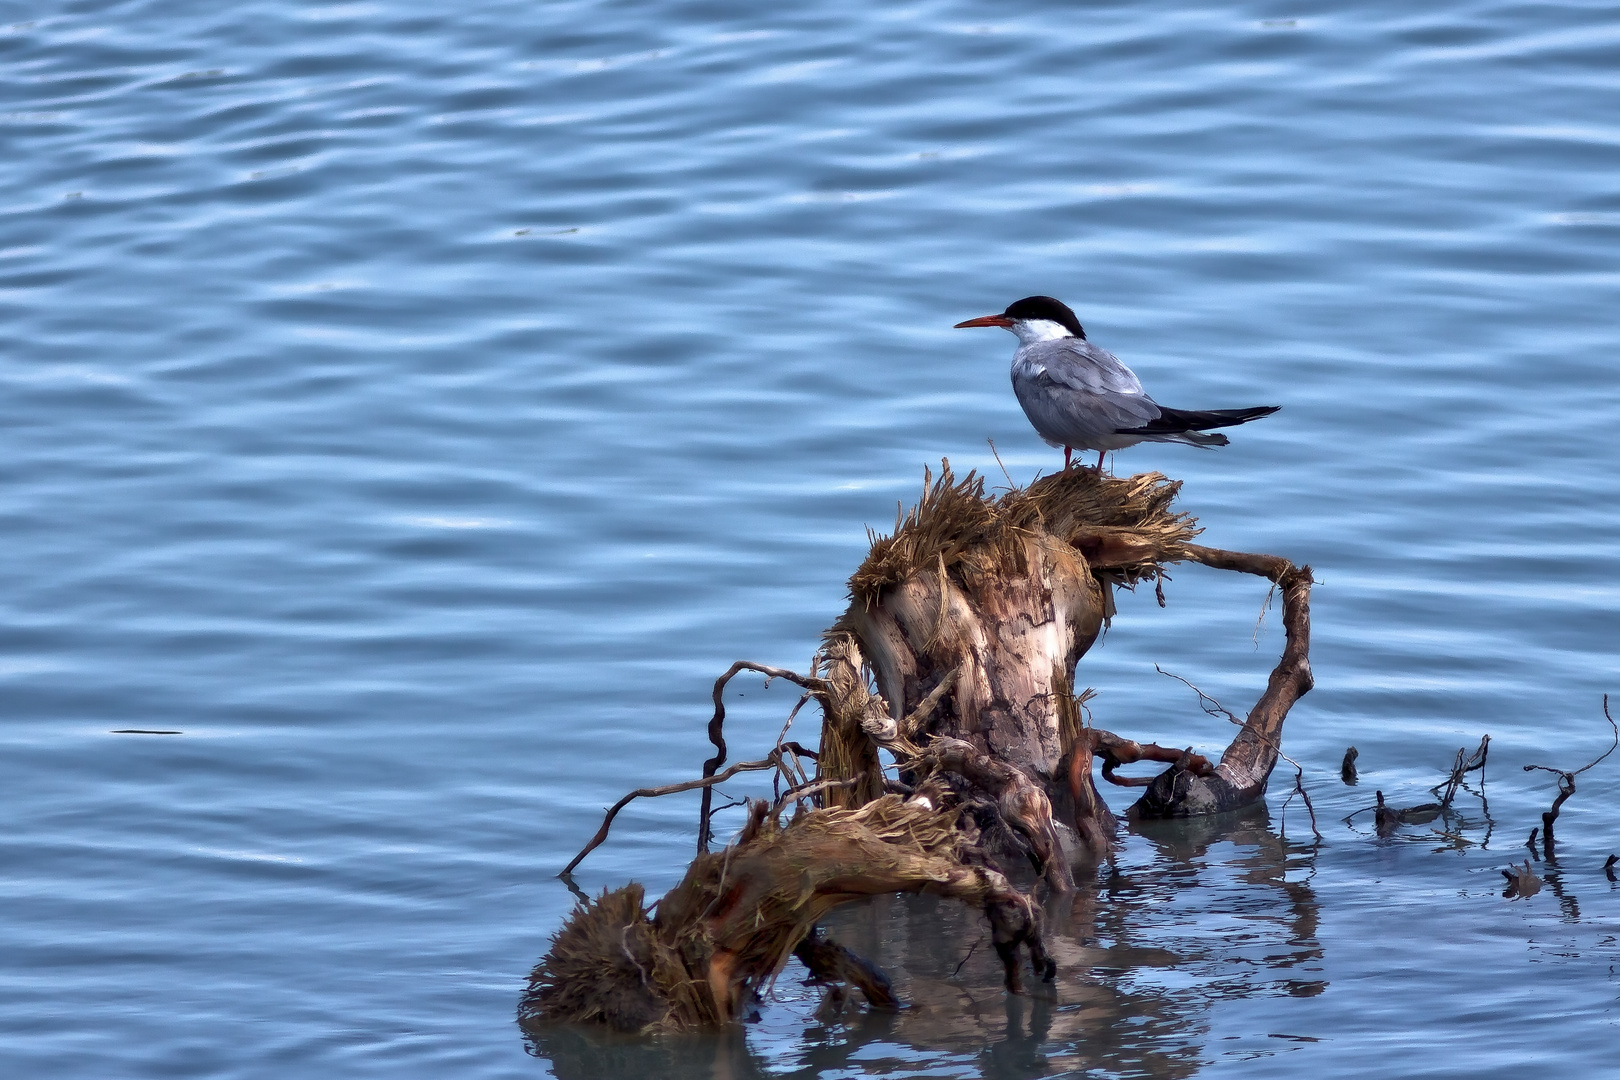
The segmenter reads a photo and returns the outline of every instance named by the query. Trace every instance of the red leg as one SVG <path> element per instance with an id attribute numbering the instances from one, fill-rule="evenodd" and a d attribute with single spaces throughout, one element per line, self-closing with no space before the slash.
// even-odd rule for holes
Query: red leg
<path id="1" fill-rule="evenodd" d="M 1070 467 L 1072 452 L 1072 447 L 1066 446 L 1064 447 L 1065 453 L 1065 463 L 1064 467 L 1065 471 Z"/>
<path id="2" fill-rule="evenodd" d="M 1096 470 L 1099 476 L 1102 476 L 1104 461 L 1107 451 L 1099 451 L 1099 455 Z"/>

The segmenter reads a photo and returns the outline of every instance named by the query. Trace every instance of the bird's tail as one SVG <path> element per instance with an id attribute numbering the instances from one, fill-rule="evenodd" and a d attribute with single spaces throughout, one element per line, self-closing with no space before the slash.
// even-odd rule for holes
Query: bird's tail
<path id="1" fill-rule="evenodd" d="M 1169 435 L 1182 436 L 1189 442 L 1199 445 L 1225 445 L 1229 441 L 1224 435 L 1203 433 L 1209 429 L 1243 424 L 1279 411 L 1280 406 L 1262 406 L 1236 409 L 1195 411 L 1161 407 L 1161 415 L 1149 424 L 1127 429 L 1120 429 L 1117 433 L 1148 437 Z"/>

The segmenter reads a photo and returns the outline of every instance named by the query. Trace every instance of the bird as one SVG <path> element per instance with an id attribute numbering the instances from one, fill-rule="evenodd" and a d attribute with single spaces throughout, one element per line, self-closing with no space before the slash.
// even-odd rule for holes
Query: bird
<path id="1" fill-rule="evenodd" d="M 1029 296 L 1012 303 L 1002 313 L 965 320 L 953 328 L 1000 327 L 1012 331 L 1020 339 L 1011 364 L 1012 387 L 1027 417 L 1045 443 L 1065 449 L 1065 471 L 1075 451 L 1098 451 L 1096 471 L 1100 476 L 1107 453 L 1145 441 L 1179 443 L 1210 448 L 1229 444 L 1227 436 L 1208 430 L 1246 423 L 1277 412 L 1280 406 L 1198 411 L 1163 407 L 1145 392 L 1136 374 L 1115 356 L 1091 343 L 1071 307 L 1049 296 Z"/>

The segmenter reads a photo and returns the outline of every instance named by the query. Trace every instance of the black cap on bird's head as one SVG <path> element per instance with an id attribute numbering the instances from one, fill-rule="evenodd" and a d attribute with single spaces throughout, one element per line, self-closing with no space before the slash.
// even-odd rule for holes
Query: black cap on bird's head
<path id="1" fill-rule="evenodd" d="M 1075 314 L 1068 306 L 1052 297 L 1037 295 L 1023 298 L 1011 304 L 999 315 L 985 316 L 955 324 L 955 328 L 996 326 L 1010 329 L 1015 323 L 1034 321 L 1049 321 L 1063 327 L 1077 338 L 1085 341 L 1085 333 Z"/>

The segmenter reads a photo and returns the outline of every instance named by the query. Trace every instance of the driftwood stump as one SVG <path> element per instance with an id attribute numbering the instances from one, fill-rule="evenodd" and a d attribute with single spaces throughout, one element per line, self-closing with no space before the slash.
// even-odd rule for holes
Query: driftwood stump
<path id="1" fill-rule="evenodd" d="M 1149 759 L 1173 764 L 1150 784 L 1131 812 L 1141 817 L 1176 817 L 1232 810 L 1259 799 L 1278 756 L 1281 727 L 1292 704 L 1309 689 L 1309 571 L 1276 556 L 1223 551 L 1191 542 L 1200 530 L 1189 516 L 1168 509 L 1181 485 L 1155 473 L 1116 480 L 1073 468 L 993 500 L 973 474 L 958 483 L 946 464 L 938 478 L 928 477 L 922 499 L 887 538 L 875 538 L 868 558 L 850 580 L 851 605 L 830 633 L 821 660 L 830 669 L 868 667 L 895 729 L 851 724 L 849 707 L 826 710 L 820 776 L 844 781 L 877 771 L 875 756 L 860 744 L 873 742 L 895 750 L 903 768 L 915 748 L 941 736 L 966 742 L 990 760 L 1016 769 L 1046 798 L 1048 826 L 1032 820 L 1021 833 L 1062 835 L 1070 855 L 1083 861 L 1106 856 L 1117 824 L 1098 792 L 1091 765 L 1100 760 L 1105 781 L 1136 787 L 1113 772 L 1118 765 Z M 1192 753 L 1128 739 L 1084 725 L 1074 679 L 1076 665 L 1114 612 L 1112 589 L 1158 578 L 1164 565 L 1183 561 L 1259 575 L 1281 588 L 1287 645 L 1265 691 L 1216 767 Z M 1061 871 L 1046 877 L 1061 889 Z"/>
<path id="2" fill-rule="evenodd" d="M 1234 810 L 1259 801 L 1278 758 L 1282 725 L 1292 705 L 1313 684 L 1308 657 L 1310 570 L 1275 556 L 1224 551 L 1192 543 L 1200 531 L 1190 516 L 1169 510 L 1180 485 L 1156 473 L 1115 480 L 1075 468 L 993 498 L 973 473 L 958 482 L 946 463 L 888 537 L 873 537 L 870 553 L 850 580 L 850 606 L 828 632 L 807 675 L 740 660 L 716 682 L 709 736 L 716 749 L 699 780 L 631 793 L 609 811 L 599 832 L 563 874 L 605 839 L 614 816 L 633 798 L 701 788 L 698 854 L 682 883 L 649 909 L 638 885 L 606 894 L 577 908 L 534 973 L 520 1012 L 525 1021 L 601 1022 L 625 1030 L 664 1031 L 726 1024 L 744 1013 L 754 991 L 796 955 L 821 984 L 856 986 L 876 1008 L 895 1004 L 883 974 L 817 932 L 816 922 L 836 905 L 891 891 L 932 892 L 981 908 L 989 918 L 1010 991 L 1019 991 L 1021 949 L 1041 979 L 1054 975 L 1042 943 L 1039 907 L 1007 875 L 1026 860 L 1053 892 L 1073 888 L 1073 868 L 1108 856 L 1118 827 L 1100 794 L 1093 766 L 1100 762 L 1104 781 L 1145 788 L 1131 815 L 1172 819 Z M 1265 690 L 1216 765 L 1188 751 L 1136 741 L 1087 725 L 1075 667 L 1114 613 L 1113 590 L 1160 578 L 1164 565 L 1186 561 L 1261 576 L 1281 590 L 1286 646 Z M 824 715 L 819 749 L 781 742 L 763 759 L 726 765 L 724 689 L 743 669 L 793 681 L 818 702 Z M 731 774 L 773 769 L 788 788 L 775 804 L 752 803 L 746 829 L 721 853 L 708 852 L 712 788 Z M 1114 770 L 1143 759 L 1170 764 L 1157 778 L 1124 779 Z M 892 755 L 898 776 L 886 776 L 882 753 Z"/>

